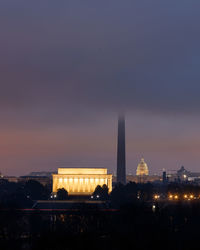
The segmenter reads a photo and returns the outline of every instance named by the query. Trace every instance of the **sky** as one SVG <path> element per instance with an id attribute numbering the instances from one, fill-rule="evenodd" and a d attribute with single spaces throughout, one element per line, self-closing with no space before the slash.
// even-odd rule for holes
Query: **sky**
<path id="1" fill-rule="evenodd" d="M 145 158 L 151 174 L 161 173 L 164 167 L 167 171 L 177 170 L 183 165 L 191 171 L 200 171 L 200 44 L 200 0 L 100 0 L 78 0 L 36 0 L 32 1 L 22 0 L 0 0 L 0 148 L 0 171 L 5 175 L 22 175 L 34 171 L 55 171 L 59 167 L 106 167 L 112 174 L 116 173 L 117 118 L 120 112 L 126 113 L 126 141 L 127 173 L 134 173 L 141 157 Z"/>

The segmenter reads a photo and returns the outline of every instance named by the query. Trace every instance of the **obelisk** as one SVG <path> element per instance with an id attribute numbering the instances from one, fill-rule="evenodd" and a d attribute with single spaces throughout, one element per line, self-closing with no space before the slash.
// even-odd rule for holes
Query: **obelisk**
<path id="1" fill-rule="evenodd" d="M 126 159 L 125 142 L 125 119 L 124 115 L 120 115 L 118 119 L 118 134 L 117 151 L 117 182 L 119 183 L 126 184 Z"/>

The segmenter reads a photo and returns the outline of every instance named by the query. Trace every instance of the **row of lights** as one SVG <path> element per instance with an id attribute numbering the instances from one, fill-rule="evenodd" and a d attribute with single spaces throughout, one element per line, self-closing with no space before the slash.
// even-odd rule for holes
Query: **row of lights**
<path id="1" fill-rule="evenodd" d="M 52 199 L 56 199 L 57 197 L 57 195 L 55 194 L 51 194 L 50 198 Z"/>
<path id="2" fill-rule="evenodd" d="M 91 199 L 97 198 L 98 199 L 101 197 L 99 195 L 93 196 L 92 194 Z"/>
<path id="3" fill-rule="evenodd" d="M 197 197 L 196 197 L 192 194 L 185 194 L 181 197 L 177 194 L 172 195 L 174 194 L 170 194 L 169 197 L 170 200 L 177 200 L 181 198 L 185 199 L 186 200 L 190 200 L 197 199 Z"/>
<path id="4" fill-rule="evenodd" d="M 182 197 L 177 194 L 169 194 L 168 196 L 169 200 L 177 200 L 181 198 Z M 184 194 L 183 197 L 185 200 L 190 200 L 197 199 L 197 197 L 196 197 L 192 194 Z M 155 199 L 153 200 L 157 200 L 160 199 L 160 195 L 156 194 L 155 194 L 153 198 Z"/>

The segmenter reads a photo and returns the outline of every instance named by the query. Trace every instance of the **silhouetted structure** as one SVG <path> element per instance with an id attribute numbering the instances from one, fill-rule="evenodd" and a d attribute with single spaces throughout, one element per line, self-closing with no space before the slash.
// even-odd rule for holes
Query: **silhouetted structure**
<path id="1" fill-rule="evenodd" d="M 167 182 L 167 175 L 165 170 L 163 170 L 163 173 L 162 178 L 163 184 L 166 184 Z"/>
<path id="2" fill-rule="evenodd" d="M 117 182 L 119 183 L 126 184 L 126 163 L 125 146 L 125 120 L 124 116 L 120 116 L 118 120 L 118 137 L 117 154 Z"/>

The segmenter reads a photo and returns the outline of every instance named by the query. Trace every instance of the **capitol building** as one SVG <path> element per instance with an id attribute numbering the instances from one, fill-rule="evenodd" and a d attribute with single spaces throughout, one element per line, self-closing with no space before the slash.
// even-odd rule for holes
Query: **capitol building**
<path id="1" fill-rule="evenodd" d="M 136 174 L 138 176 L 148 176 L 149 174 L 148 166 L 147 165 L 144 160 L 144 159 L 143 157 L 137 167 Z"/>
<path id="2" fill-rule="evenodd" d="M 147 164 L 144 160 L 144 158 L 142 158 L 138 165 L 136 169 L 136 175 L 132 175 L 132 174 L 127 175 L 127 182 L 143 183 L 154 182 L 162 182 L 162 177 L 158 175 L 154 174 L 155 175 L 150 175 L 149 170 L 149 168 Z"/>

